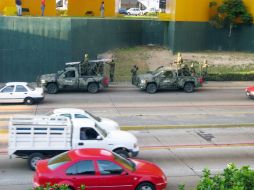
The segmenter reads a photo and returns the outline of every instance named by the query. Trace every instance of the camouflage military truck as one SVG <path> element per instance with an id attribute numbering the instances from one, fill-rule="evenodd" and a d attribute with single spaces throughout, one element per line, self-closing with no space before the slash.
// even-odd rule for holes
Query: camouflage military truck
<path id="1" fill-rule="evenodd" d="M 165 89 L 182 89 L 186 92 L 189 93 L 193 92 L 196 88 L 202 86 L 203 78 L 191 74 L 186 68 L 178 69 L 174 69 L 170 67 L 160 67 L 155 70 L 156 71 L 151 71 L 145 74 L 140 74 L 136 76 L 134 83 L 136 86 L 143 90 L 145 90 L 149 93 L 154 93 L 158 90 Z"/>
<path id="2" fill-rule="evenodd" d="M 94 60 L 92 61 L 88 61 L 74 62 L 66 63 L 66 67 L 62 70 L 57 72 L 58 73 L 46 74 L 42 75 L 37 78 L 37 85 L 42 87 L 50 94 L 54 94 L 61 90 L 86 90 L 91 93 L 97 93 L 100 89 L 108 87 L 109 83 L 109 78 L 103 75 L 104 71 L 104 63 L 109 60 Z"/>

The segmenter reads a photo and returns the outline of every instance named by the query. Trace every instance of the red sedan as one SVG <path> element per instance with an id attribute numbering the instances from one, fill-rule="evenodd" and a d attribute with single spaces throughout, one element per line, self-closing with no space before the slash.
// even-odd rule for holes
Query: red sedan
<path id="1" fill-rule="evenodd" d="M 42 160 L 37 163 L 36 172 L 34 176 L 34 187 L 45 186 L 49 183 L 59 185 L 64 184 L 73 190 L 78 190 L 83 185 L 85 185 L 85 190 L 165 190 L 167 184 L 167 180 L 165 175 L 159 167 L 152 163 L 146 161 L 134 159 L 126 159 L 112 152 L 102 149 L 78 149 L 76 150 L 72 150 L 61 154 L 48 160 Z"/>
<path id="2" fill-rule="evenodd" d="M 246 90 L 246 95 L 251 98 L 254 98 L 254 86 L 253 86 L 246 88 L 245 92 Z"/>

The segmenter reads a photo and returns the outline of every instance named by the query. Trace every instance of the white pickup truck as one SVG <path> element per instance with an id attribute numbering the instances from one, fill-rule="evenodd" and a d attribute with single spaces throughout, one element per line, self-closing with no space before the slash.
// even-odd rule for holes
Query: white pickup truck
<path id="1" fill-rule="evenodd" d="M 89 119 L 74 119 L 71 121 L 68 117 L 54 116 L 17 116 L 10 119 L 9 126 L 9 140 L 8 153 L 10 157 L 14 156 L 28 159 L 28 166 L 33 170 L 35 169 L 37 161 L 45 158 L 49 158 L 58 154 L 72 149 L 87 148 L 103 148 L 115 152 L 124 157 L 133 157 L 137 156 L 139 152 L 139 148 L 137 144 L 137 140 L 135 136 L 128 132 L 118 130 L 110 131 L 106 131 Z"/>

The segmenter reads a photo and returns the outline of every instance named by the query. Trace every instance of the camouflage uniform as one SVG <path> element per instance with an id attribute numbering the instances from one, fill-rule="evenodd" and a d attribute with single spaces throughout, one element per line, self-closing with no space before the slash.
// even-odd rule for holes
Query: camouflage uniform
<path id="1" fill-rule="evenodd" d="M 133 65 L 131 70 L 132 78 L 132 84 L 135 84 L 137 75 L 138 67 L 137 65 Z"/>

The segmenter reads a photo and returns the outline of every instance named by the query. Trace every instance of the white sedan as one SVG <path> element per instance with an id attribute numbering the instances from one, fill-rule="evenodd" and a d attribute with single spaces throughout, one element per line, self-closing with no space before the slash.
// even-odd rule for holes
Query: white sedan
<path id="1" fill-rule="evenodd" d="M 141 15 L 144 13 L 138 8 L 131 8 L 127 10 L 127 14 L 130 15 Z"/>
<path id="2" fill-rule="evenodd" d="M 106 118 L 102 118 L 94 115 L 87 111 L 81 110 L 83 109 L 69 108 L 62 108 L 58 109 L 55 109 L 51 112 L 46 115 L 55 116 L 63 116 L 68 117 L 71 119 L 77 119 L 88 118 L 95 122 L 98 125 L 104 129 L 108 131 L 113 130 L 119 130 L 120 128 L 118 123 L 110 119 Z"/>
<path id="3" fill-rule="evenodd" d="M 44 92 L 42 88 L 35 88 L 29 85 L 28 83 L 24 82 L 8 82 L 10 83 L 6 83 L 5 86 L 0 89 L 0 103 L 24 103 L 28 105 L 32 105 L 33 103 L 42 101 L 44 98 Z"/>

